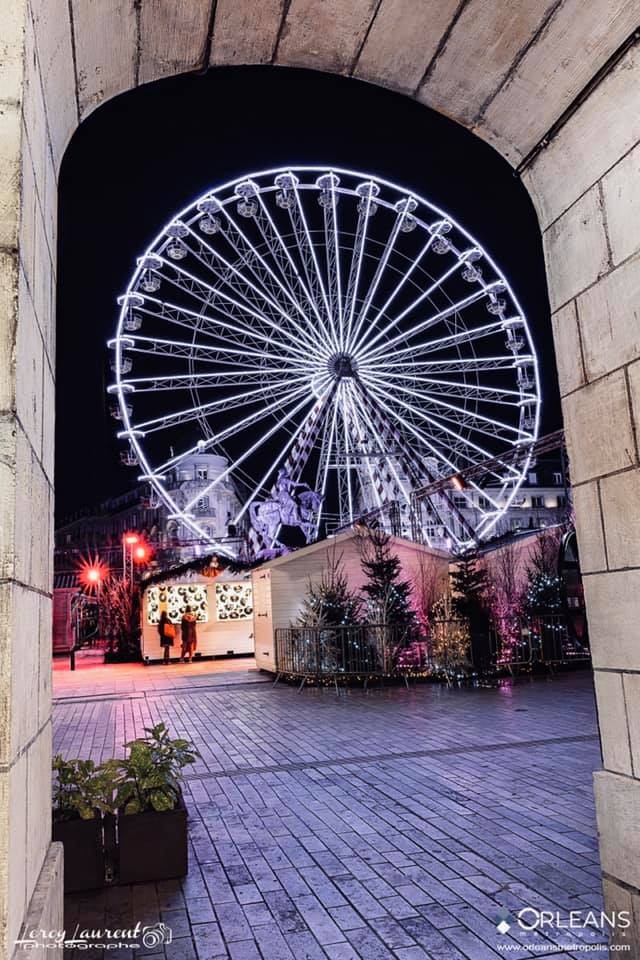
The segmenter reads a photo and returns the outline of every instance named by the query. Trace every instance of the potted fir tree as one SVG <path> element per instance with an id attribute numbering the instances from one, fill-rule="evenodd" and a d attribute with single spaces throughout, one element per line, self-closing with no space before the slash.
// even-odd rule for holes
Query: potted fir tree
<path id="1" fill-rule="evenodd" d="M 112 815 L 115 784 L 115 770 L 113 761 L 98 766 L 91 760 L 65 760 L 58 754 L 53 760 L 53 769 L 56 774 L 53 791 L 53 840 L 64 844 L 64 892 L 71 892 L 98 888 L 104 885 L 106 872 L 104 830 L 112 829 Z"/>
<path id="2" fill-rule="evenodd" d="M 119 775 L 116 797 L 118 812 L 118 880 L 120 884 L 151 881 L 184 876 L 188 869 L 187 836 L 187 814 L 180 785 L 183 767 L 196 761 L 197 752 L 189 741 L 182 739 L 171 739 L 164 723 L 160 723 L 152 728 L 145 728 L 148 737 L 125 744 L 129 752 L 124 760 L 118 761 Z"/>

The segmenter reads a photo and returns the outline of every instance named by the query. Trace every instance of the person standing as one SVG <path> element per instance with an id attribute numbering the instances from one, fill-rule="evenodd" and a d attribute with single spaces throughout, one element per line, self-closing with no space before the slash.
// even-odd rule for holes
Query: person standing
<path id="1" fill-rule="evenodd" d="M 181 621 L 181 634 L 182 640 L 181 661 L 191 662 L 194 651 L 195 652 L 197 644 L 196 625 L 196 615 L 191 611 L 191 607 L 187 605 Z"/>
<path id="2" fill-rule="evenodd" d="M 160 639 L 160 643 L 163 649 L 163 663 L 167 665 L 170 661 L 170 650 L 174 643 L 175 631 L 175 627 L 169 620 L 168 615 L 166 610 L 162 610 L 158 626 L 158 631 Z"/>

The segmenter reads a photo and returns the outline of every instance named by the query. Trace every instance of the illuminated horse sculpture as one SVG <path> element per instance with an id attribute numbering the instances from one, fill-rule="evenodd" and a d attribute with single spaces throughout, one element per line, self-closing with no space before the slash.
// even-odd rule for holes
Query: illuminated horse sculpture
<path id="1" fill-rule="evenodd" d="M 285 470 L 281 470 L 276 481 L 273 498 L 258 503 L 252 502 L 250 506 L 250 515 L 252 527 L 268 545 L 266 549 L 285 546 L 277 540 L 278 529 L 283 525 L 297 527 L 302 530 L 308 544 L 315 533 L 317 516 L 323 500 L 322 496 L 303 483 L 294 482 Z"/>

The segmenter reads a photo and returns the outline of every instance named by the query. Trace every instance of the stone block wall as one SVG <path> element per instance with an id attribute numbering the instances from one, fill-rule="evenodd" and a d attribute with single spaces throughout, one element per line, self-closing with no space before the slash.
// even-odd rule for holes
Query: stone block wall
<path id="1" fill-rule="evenodd" d="M 524 178 L 537 204 L 543 234 L 553 314 L 553 327 L 576 511 L 577 530 L 588 610 L 604 770 L 596 774 L 596 794 L 605 894 L 611 909 L 634 907 L 640 929 L 640 454 L 638 430 L 640 426 L 640 46 L 633 46 L 539 157 Z"/>

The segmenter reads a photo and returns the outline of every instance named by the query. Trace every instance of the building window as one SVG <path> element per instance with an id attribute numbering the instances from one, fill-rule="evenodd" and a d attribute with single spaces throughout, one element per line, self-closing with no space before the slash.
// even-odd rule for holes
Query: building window
<path id="1" fill-rule="evenodd" d="M 197 466 L 196 469 L 196 480 L 208 480 L 208 468 L 204 466 Z"/>
<path id="2" fill-rule="evenodd" d="M 209 496 L 205 496 L 198 499 L 197 504 L 197 509 L 202 512 L 209 510 Z"/>
<path id="3" fill-rule="evenodd" d="M 478 507 L 483 510 L 488 509 L 490 505 L 488 499 L 482 496 L 478 496 Z"/>
<path id="4" fill-rule="evenodd" d="M 531 500 L 531 504 L 532 508 L 540 509 L 538 508 L 544 508 L 544 496 L 532 496 Z"/>
<path id="5" fill-rule="evenodd" d="M 561 486 L 563 482 L 562 478 L 562 474 L 559 472 L 554 472 L 553 475 L 553 481 L 554 485 L 559 486 Z"/>
<path id="6" fill-rule="evenodd" d="M 528 483 L 531 485 L 537 485 L 538 483 L 537 473 L 531 471 L 528 475 Z"/>
<path id="7" fill-rule="evenodd" d="M 566 507 L 566 497 L 560 494 L 557 498 L 557 506 L 558 508 L 562 508 Z"/>
<path id="8" fill-rule="evenodd" d="M 467 505 L 466 497 L 458 495 L 454 495 L 453 500 L 455 506 L 459 508 L 465 508 Z"/>

